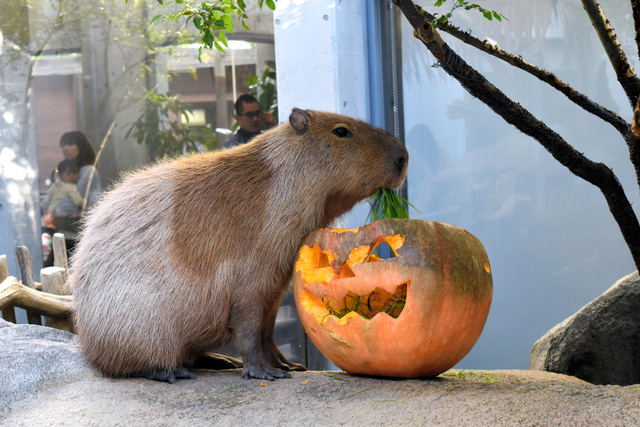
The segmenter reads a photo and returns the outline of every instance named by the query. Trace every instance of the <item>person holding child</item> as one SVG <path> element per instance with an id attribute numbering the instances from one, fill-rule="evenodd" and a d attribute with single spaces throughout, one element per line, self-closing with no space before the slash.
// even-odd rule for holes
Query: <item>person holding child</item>
<path id="1" fill-rule="evenodd" d="M 87 136 L 83 132 L 77 131 L 65 132 L 60 139 L 61 150 L 65 160 L 58 165 L 57 175 L 61 182 L 54 183 L 48 193 L 49 204 L 46 208 L 43 216 L 45 227 L 64 234 L 68 253 L 73 249 L 79 228 L 79 222 L 81 215 L 92 207 L 97 201 L 101 193 L 101 184 L 99 175 L 95 166 L 96 156 Z M 51 253 L 44 265 L 48 266 L 53 265 L 53 254 Z"/>
<path id="2" fill-rule="evenodd" d="M 91 146 L 87 135 L 79 131 L 72 131 L 62 135 L 60 142 L 60 146 L 65 159 L 71 159 L 75 161 L 78 172 L 78 179 L 76 184 L 79 192 L 86 200 L 86 204 L 84 210 L 90 209 L 101 195 L 101 184 L 99 175 L 94 165 L 96 158 L 95 152 Z"/>

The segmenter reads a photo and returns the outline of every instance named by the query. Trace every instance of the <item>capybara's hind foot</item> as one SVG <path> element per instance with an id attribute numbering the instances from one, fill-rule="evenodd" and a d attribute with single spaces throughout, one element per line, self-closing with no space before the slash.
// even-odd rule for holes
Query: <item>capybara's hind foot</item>
<path id="1" fill-rule="evenodd" d="M 282 369 L 284 371 L 307 371 L 307 369 L 304 365 L 292 362 L 288 360 L 282 356 L 282 358 L 278 360 L 275 364 L 273 364 L 274 367 Z"/>
<path id="2" fill-rule="evenodd" d="M 149 379 L 157 381 L 164 381 L 168 382 L 172 384 L 176 382 L 177 379 L 194 379 L 198 376 L 193 372 L 181 366 L 179 366 L 174 370 L 163 368 L 150 368 L 145 372 L 143 376 Z"/>
<path id="3" fill-rule="evenodd" d="M 232 357 L 220 354 L 208 352 L 196 358 L 193 363 L 193 368 L 198 369 L 221 370 L 243 368 L 243 362 Z"/>
<path id="4" fill-rule="evenodd" d="M 307 369 L 304 365 L 292 362 L 287 359 L 277 348 L 274 343 L 269 350 L 265 351 L 268 359 L 274 367 L 279 368 L 285 371 L 307 371 Z"/>
<path id="5" fill-rule="evenodd" d="M 307 371 L 307 367 L 301 364 L 291 362 L 287 360 L 285 363 L 287 364 L 290 370 L 295 371 Z"/>
<path id="6" fill-rule="evenodd" d="M 243 370 L 243 379 L 250 379 L 252 378 L 263 379 L 271 381 L 277 378 L 292 378 L 291 374 L 281 369 L 270 367 L 268 369 L 258 365 L 251 365 L 245 362 Z"/>

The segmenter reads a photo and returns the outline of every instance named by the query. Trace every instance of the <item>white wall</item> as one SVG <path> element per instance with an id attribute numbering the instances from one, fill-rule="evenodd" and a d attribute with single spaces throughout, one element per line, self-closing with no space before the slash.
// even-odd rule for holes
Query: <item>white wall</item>
<path id="1" fill-rule="evenodd" d="M 362 1 L 358 0 L 312 0 L 308 1 L 294 0 L 279 0 L 274 15 L 274 32 L 278 89 L 279 122 L 286 121 L 293 107 L 338 113 L 368 121 L 368 87 Z M 356 227 L 365 223 L 369 208 L 368 203 L 362 202 L 348 214 L 337 220 L 336 226 Z"/>
<path id="2" fill-rule="evenodd" d="M 280 116 L 280 122 L 285 121 L 293 107 L 330 111 L 367 120 L 367 90 L 364 33 L 361 1 L 321 0 L 302 1 L 288 0 L 279 0 L 274 15 L 274 31 L 278 77 L 278 95 Z"/>

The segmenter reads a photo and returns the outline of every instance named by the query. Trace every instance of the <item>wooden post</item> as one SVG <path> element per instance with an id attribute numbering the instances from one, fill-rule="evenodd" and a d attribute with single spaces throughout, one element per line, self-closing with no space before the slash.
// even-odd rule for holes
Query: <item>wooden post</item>
<path id="1" fill-rule="evenodd" d="M 33 277 L 33 268 L 28 248 L 25 246 L 19 246 L 15 249 L 21 273 L 22 284 L 27 287 L 32 289 L 36 289 L 35 283 Z M 28 323 L 31 324 L 41 325 L 41 315 L 28 311 L 27 312 Z"/>
<path id="2" fill-rule="evenodd" d="M 6 255 L 0 255 L 0 284 L 9 276 L 8 264 Z M 14 307 L 10 307 L 2 309 L 2 318 L 6 321 L 16 323 L 15 311 Z"/>
<path id="3" fill-rule="evenodd" d="M 42 269 L 40 274 L 42 287 L 43 292 L 60 295 L 69 295 L 68 289 L 65 288 L 67 272 L 64 268 L 54 266 Z M 73 332 L 73 320 L 70 318 L 57 318 L 45 316 L 44 319 L 44 325 L 71 332 Z"/>
<path id="4" fill-rule="evenodd" d="M 60 233 L 55 233 L 52 239 L 52 249 L 54 253 L 54 266 L 59 267 L 64 269 L 64 283 L 68 278 L 68 270 L 69 270 L 67 254 L 66 249 L 66 244 L 64 234 Z"/>

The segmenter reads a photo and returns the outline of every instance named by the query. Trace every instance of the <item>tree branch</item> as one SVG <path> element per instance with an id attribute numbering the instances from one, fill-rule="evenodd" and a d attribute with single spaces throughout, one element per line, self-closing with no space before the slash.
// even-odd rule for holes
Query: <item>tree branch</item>
<path id="1" fill-rule="evenodd" d="M 522 57 L 514 55 L 503 50 L 496 45 L 491 44 L 485 40 L 481 41 L 447 22 L 447 23 L 438 22 L 438 28 L 469 45 L 481 51 L 497 58 L 536 77 L 562 93 L 571 101 L 583 109 L 610 124 L 621 134 L 628 147 L 630 154 L 630 159 L 634 167 L 638 184 L 640 187 L 640 127 L 635 127 L 636 133 L 633 132 L 632 126 L 614 112 L 592 101 L 588 97 L 574 89 L 568 84 L 557 78 L 554 74 L 540 68 L 526 61 Z M 611 28 L 599 7 L 593 7 L 601 12 L 597 15 L 605 19 L 602 25 L 603 31 L 608 31 L 613 41 L 610 51 L 623 58 L 619 63 L 618 69 L 630 71 L 631 77 L 624 76 L 618 76 L 620 82 L 629 96 L 635 96 L 638 100 L 638 95 L 631 89 L 638 88 L 639 81 L 626 60 Z M 417 8 L 424 18 L 431 22 L 435 21 L 435 16 L 417 6 Z M 634 12 L 640 17 L 640 7 L 635 7 Z M 635 23 L 640 26 L 640 19 Z M 631 0 L 635 3 L 639 0 Z"/>
<path id="2" fill-rule="evenodd" d="M 637 77 L 618 41 L 614 30 L 605 16 L 598 2 L 594 0 L 582 0 L 583 7 L 587 13 L 616 74 L 617 78 L 626 94 L 632 107 L 635 108 L 640 91 L 640 81 Z"/>
<path id="3" fill-rule="evenodd" d="M 72 312 L 72 296 L 57 295 L 39 291 L 23 285 L 14 277 L 8 276 L 0 285 L 0 308 L 4 308 L 16 306 L 26 309 L 39 315 L 43 315 L 51 317 L 62 318 L 70 317 Z"/>
<path id="4" fill-rule="evenodd" d="M 530 74 L 549 85 L 563 94 L 571 101 L 588 112 L 598 117 L 611 125 L 623 135 L 629 131 L 629 123 L 614 112 L 596 103 L 583 94 L 577 91 L 550 72 L 542 69 L 526 61 L 522 57 L 517 56 L 505 51 L 496 45 L 491 44 L 486 40 L 481 40 L 471 35 L 448 23 L 444 23 L 438 22 L 438 28 L 465 43 L 481 51 L 497 58 L 509 64 Z M 420 13 L 432 23 L 435 18 L 435 16 L 424 10 L 420 9 Z"/>
<path id="5" fill-rule="evenodd" d="M 632 15 L 634 20 L 634 27 L 636 36 L 635 37 L 636 43 L 638 50 L 638 54 L 640 57 L 640 2 L 637 0 L 631 0 Z"/>
<path id="6" fill-rule="evenodd" d="M 630 152 L 630 158 L 635 170 L 638 184 L 640 187 L 640 96 L 634 109 L 633 120 L 628 136 L 626 139 Z"/>
<path id="7" fill-rule="evenodd" d="M 469 93 L 483 102 L 506 121 L 524 133 L 534 138 L 559 162 L 576 175 L 598 187 L 603 194 L 629 248 L 636 266 L 640 271 L 640 224 L 616 176 L 606 165 L 592 161 L 576 150 L 556 133 L 521 106 L 510 99 L 469 65 L 444 43 L 431 24 L 414 5 L 411 0 L 393 0 L 414 28 L 416 37 L 421 40 L 438 61 L 440 66 L 450 75 L 460 82 Z"/>

